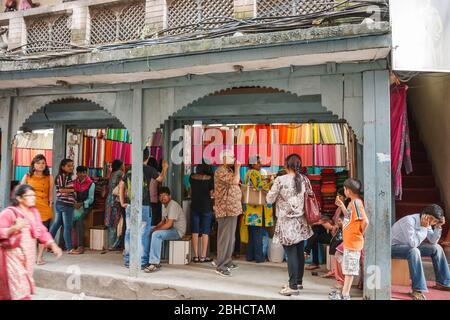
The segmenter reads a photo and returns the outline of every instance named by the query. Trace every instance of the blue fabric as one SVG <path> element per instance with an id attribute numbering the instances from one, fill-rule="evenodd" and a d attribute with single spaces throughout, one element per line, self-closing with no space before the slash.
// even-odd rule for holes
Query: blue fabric
<path id="1" fill-rule="evenodd" d="M 179 240 L 180 237 L 176 229 L 172 227 L 172 228 L 166 230 L 162 230 L 152 231 L 150 234 L 150 250 L 149 254 L 150 258 L 149 263 L 152 264 L 159 264 L 161 259 L 161 252 L 163 241 L 170 240 Z"/>
<path id="2" fill-rule="evenodd" d="M 17 181 L 21 181 L 24 176 L 29 172 L 30 167 L 28 166 L 16 166 L 15 169 L 15 180 Z"/>
<path id="3" fill-rule="evenodd" d="M 264 229 L 263 234 L 263 238 L 262 242 L 263 246 L 262 253 L 264 258 L 266 258 L 268 255 L 268 250 L 270 241 L 269 234 L 266 229 Z"/>
<path id="4" fill-rule="evenodd" d="M 425 243 L 416 248 L 413 248 L 408 245 L 393 245 L 391 248 L 391 254 L 393 259 L 406 259 L 408 260 L 410 276 L 412 281 L 412 286 L 413 290 L 422 291 L 428 291 L 422 261 L 422 257 L 431 257 L 433 266 L 437 284 L 438 283 L 445 286 L 450 286 L 450 273 L 447 259 L 441 246 L 437 244 L 431 244 Z"/>
<path id="5" fill-rule="evenodd" d="M 73 250 L 72 241 L 72 229 L 73 221 L 74 207 L 63 204 L 57 202 L 55 206 L 55 218 L 53 223 L 50 229 L 50 232 L 53 238 L 55 238 L 56 234 L 62 225 L 63 227 L 63 236 L 65 244 L 67 250 Z"/>
<path id="6" fill-rule="evenodd" d="M 141 238 L 141 242 L 142 242 L 140 255 L 141 259 L 141 267 L 147 264 L 149 260 L 150 241 L 151 221 L 151 211 L 150 206 L 142 206 L 142 215 L 141 224 L 139 227 L 139 231 Z M 131 226 L 131 221 L 130 217 L 131 213 L 131 205 L 126 208 L 126 228 L 124 241 L 125 245 L 124 256 L 124 263 L 127 267 L 129 264 L 129 259 L 130 237 L 131 235 L 129 227 Z"/>
<path id="7" fill-rule="evenodd" d="M 211 212 L 203 213 L 199 213 L 193 210 L 191 210 L 191 233 L 193 233 L 209 235 L 212 225 L 212 221 L 213 213 Z"/>

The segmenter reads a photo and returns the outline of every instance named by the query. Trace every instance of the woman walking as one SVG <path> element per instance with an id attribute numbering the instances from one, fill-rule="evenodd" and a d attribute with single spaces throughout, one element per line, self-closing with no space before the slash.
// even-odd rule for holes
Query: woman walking
<path id="1" fill-rule="evenodd" d="M 56 191 L 56 197 L 55 211 L 56 215 L 55 220 L 50 228 L 50 232 L 53 238 L 54 238 L 61 226 L 63 226 L 63 236 L 67 252 L 70 254 L 76 253 L 73 248 L 71 235 L 73 222 L 74 206 L 76 202 L 75 192 L 72 177 L 74 169 L 74 164 L 72 159 L 63 159 L 60 164 L 58 174 L 55 179 Z"/>
<path id="2" fill-rule="evenodd" d="M 213 214 L 211 194 L 214 189 L 214 182 L 212 170 L 210 166 L 206 164 L 201 164 L 196 167 L 196 172 L 190 176 L 191 194 L 191 220 L 192 242 L 194 253 L 193 262 L 212 262 L 211 258 L 207 256 L 207 251 L 209 235 L 211 229 Z M 199 234 L 201 238 L 201 252 L 199 257 Z"/>
<path id="3" fill-rule="evenodd" d="M 118 189 L 119 184 L 123 177 L 125 168 L 124 167 L 123 161 L 117 159 L 113 161 L 112 166 L 112 170 L 111 174 L 108 188 L 109 192 L 106 200 L 105 213 L 105 226 L 108 227 L 109 240 L 108 242 L 109 250 L 115 250 L 119 247 L 120 243 L 120 237 L 117 237 L 117 227 L 119 223 L 122 212 L 119 199 L 119 194 L 114 192 L 119 190 Z"/>
<path id="4" fill-rule="evenodd" d="M 48 229 L 50 229 L 50 225 L 53 214 L 53 189 L 54 185 L 53 178 L 50 172 L 45 156 L 41 154 L 37 154 L 32 160 L 29 171 L 23 178 L 21 182 L 22 185 L 27 184 L 31 186 L 35 190 L 36 196 L 36 201 L 35 206 L 39 213 L 43 224 Z M 43 260 L 44 246 L 39 243 L 38 250 L 37 261 L 35 262 L 39 265 L 45 264 L 45 261 Z"/>
<path id="5" fill-rule="evenodd" d="M 30 300 L 31 296 L 34 292 L 33 270 L 36 259 L 36 244 L 37 240 L 45 246 L 53 251 L 58 259 L 62 254 L 62 251 L 56 244 L 47 229 L 42 223 L 40 215 L 38 211 L 35 207 L 36 203 L 36 194 L 33 188 L 28 185 L 20 185 L 16 190 L 14 194 L 13 206 L 7 208 L 0 213 L 0 300 Z"/>
<path id="6" fill-rule="evenodd" d="M 285 167 L 287 174 L 276 178 L 273 185 L 266 198 L 267 203 L 276 203 L 276 213 L 277 219 L 273 241 L 282 244 L 287 254 L 288 269 L 289 277 L 289 285 L 283 287 L 279 293 L 286 296 L 295 295 L 299 295 L 299 289 L 303 289 L 302 281 L 303 277 L 305 260 L 304 253 L 304 241 L 311 237 L 313 233 L 311 228 L 307 223 L 304 213 L 304 198 L 308 181 L 307 177 L 301 174 L 302 163 L 299 155 L 292 154 L 287 157 Z"/>

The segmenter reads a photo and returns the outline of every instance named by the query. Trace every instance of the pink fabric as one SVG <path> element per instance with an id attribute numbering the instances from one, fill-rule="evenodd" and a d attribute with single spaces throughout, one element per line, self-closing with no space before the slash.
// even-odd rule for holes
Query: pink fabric
<path id="1" fill-rule="evenodd" d="M 0 299 L 19 300 L 28 298 L 33 294 L 34 290 L 33 270 L 36 258 L 36 239 L 45 244 L 53 240 L 50 234 L 42 222 L 38 210 L 34 208 L 31 209 L 35 219 L 30 219 L 17 207 L 10 207 L 0 212 L 0 238 L 3 239 L 7 238 L 7 230 L 15 223 L 16 217 L 28 220 L 29 225 L 21 230 L 21 247 L 9 250 L 0 249 Z"/>
<path id="2" fill-rule="evenodd" d="M 390 91 L 390 101 L 391 145 L 391 168 L 394 187 L 395 198 L 401 200 L 402 196 L 402 176 L 401 169 L 404 159 L 407 159 L 406 173 L 409 174 L 412 170 L 410 162 L 409 136 L 407 118 L 407 105 L 406 101 L 407 97 L 407 85 L 401 85 L 397 86 L 393 85 Z M 405 155 L 405 150 L 406 152 L 406 158 Z"/>
<path id="3" fill-rule="evenodd" d="M 86 176 L 86 178 L 82 181 L 81 182 L 78 178 L 74 180 L 73 184 L 74 186 L 74 190 L 77 192 L 83 192 L 90 188 L 90 187 L 92 183 L 92 179 L 88 176 Z"/>
<path id="4" fill-rule="evenodd" d="M 32 8 L 32 7 L 28 1 L 29 0 L 21 0 L 18 7 L 19 10 L 24 10 Z"/>

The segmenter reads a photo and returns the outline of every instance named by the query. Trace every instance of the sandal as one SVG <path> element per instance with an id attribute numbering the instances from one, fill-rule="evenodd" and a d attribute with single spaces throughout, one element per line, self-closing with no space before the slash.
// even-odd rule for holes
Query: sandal
<path id="1" fill-rule="evenodd" d="M 278 293 L 284 296 L 299 295 L 299 291 L 298 289 L 296 290 L 292 289 L 288 286 L 284 286 Z"/>
<path id="2" fill-rule="evenodd" d="M 427 300 L 425 296 L 422 292 L 418 291 L 413 291 L 408 294 L 412 297 L 412 300 Z"/>
<path id="3" fill-rule="evenodd" d="M 144 272 L 149 273 L 155 272 L 156 271 L 160 269 L 160 265 L 159 265 L 152 264 L 144 268 Z"/>
<path id="4" fill-rule="evenodd" d="M 333 278 L 335 277 L 335 273 L 330 271 L 331 272 L 329 272 L 325 274 L 320 276 L 322 278 Z"/>
<path id="5" fill-rule="evenodd" d="M 36 264 L 37 265 L 44 265 L 47 263 L 43 260 L 39 260 L 41 261 L 37 261 Z"/>
<path id="6" fill-rule="evenodd" d="M 214 261 L 209 257 L 202 257 L 201 259 L 200 257 L 200 262 L 203 263 L 208 263 Z"/>
<path id="7" fill-rule="evenodd" d="M 201 262 L 199 258 L 200 257 L 193 257 L 192 261 L 195 263 L 197 263 Z"/>
<path id="8" fill-rule="evenodd" d="M 306 265 L 305 270 L 313 270 L 320 269 L 320 266 L 316 265 L 312 265 L 312 264 L 307 266 Z"/>
<path id="9" fill-rule="evenodd" d="M 72 249 L 68 251 L 67 254 L 72 255 L 80 254 L 79 253 L 77 250 L 73 249 Z"/>

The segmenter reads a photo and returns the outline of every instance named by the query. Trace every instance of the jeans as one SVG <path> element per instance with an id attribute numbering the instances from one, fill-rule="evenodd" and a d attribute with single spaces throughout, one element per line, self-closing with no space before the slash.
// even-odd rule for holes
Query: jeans
<path id="1" fill-rule="evenodd" d="M 422 243 L 418 248 L 412 248 L 408 245 L 393 245 L 391 248 L 391 254 L 393 259 L 406 259 L 408 260 L 410 276 L 412 281 L 412 289 L 418 291 L 427 291 L 426 281 L 421 257 L 431 257 L 433 266 L 437 284 L 438 283 L 445 286 L 450 286 L 450 273 L 447 260 L 444 252 L 441 246 L 437 244 Z"/>
<path id="2" fill-rule="evenodd" d="M 151 213 L 150 206 L 142 206 L 142 219 L 141 223 L 139 227 L 139 234 L 141 238 L 141 250 L 140 254 L 141 260 L 141 266 L 145 266 L 149 260 L 150 239 L 151 223 Z M 125 237 L 124 262 L 125 266 L 129 266 L 129 260 L 130 240 L 131 234 L 130 230 L 131 222 L 131 204 L 126 209 L 126 226 Z"/>
<path id="3" fill-rule="evenodd" d="M 77 238 L 77 243 L 78 247 L 83 247 L 84 249 L 84 221 L 89 212 L 89 209 L 84 208 L 83 212 L 79 220 L 75 221 L 73 225 L 74 229 L 76 230 Z"/>
<path id="4" fill-rule="evenodd" d="M 298 285 L 302 285 L 304 270 L 305 261 L 304 254 L 304 241 L 301 241 L 300 243 L 288 246 L 283 246 L 287 255 L 287 259 L 289 278 L 289 287 L 294 290 L 297 290 Z"/>
<path id="5" fill-rule="evenodd" d="M 63 226 L 63 235 L 65 246 L 68 251 L 73 249 L 71 236 L 73 220 L 74 207 L 72 206 L 57 202 L 55 206 L 55 219 L 50 229 L 50 232 L 53 238 L 55 237 L 57 233 L 61 226 Z"/>
<path id="6" fill-rule="evenodd" d="M 312 250 L 312 264 L 314 265 L 318 265 L 320 264 L 319 259 L 319 244 L 325 244 L 329 245 L 331 241 L 332 237 L 323 226 L 319 225 L 317 226 L 313 226 L 312 229 L 314 233 L 313 234 L 307 241 L 307 244 L 305 249 L 305 253 L 310 254 Z"/>
<path id="7" fill-rule="evenodd" d="M 265 258 L 263 255 L 263 236 L 265 228 L 261 226 L 248 226 L 248 230 L 249 234 L 248 244 L 246 256 L 246 261 L 251 261 L 256 260 L 257 263 L 264 262 Z"/>
<path id="8" fill-rule="evenodd" d="M 163 241 L 168 240 L 177 240 L 181 239 L 176 229 L 172 227 L 171 229 L 163 230 L 151 231 L 150 238 L 150 246 L 149 257 L 150 255 L 149 264 L 159 264 L 161 259 L 161 252 Z"/>

